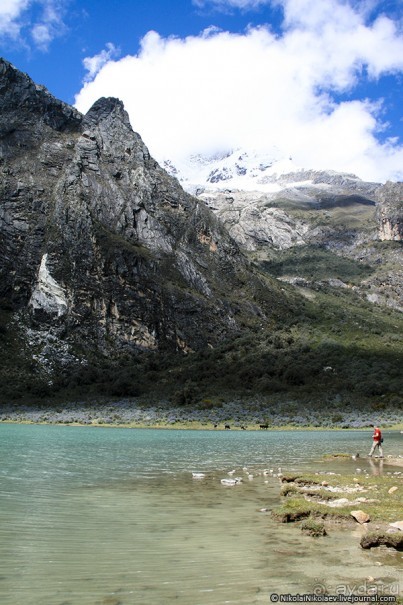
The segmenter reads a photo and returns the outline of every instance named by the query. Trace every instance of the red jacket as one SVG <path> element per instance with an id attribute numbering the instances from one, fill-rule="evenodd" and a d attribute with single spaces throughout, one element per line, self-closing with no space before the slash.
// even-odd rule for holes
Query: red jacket
<path id="1" fill-rule="evenodd" d="M 375 441 L 379 442 L 381 440 L 382 436 L 381 431 L 380 429 L 376 427 L 374 430 L 373 439 Z"/>

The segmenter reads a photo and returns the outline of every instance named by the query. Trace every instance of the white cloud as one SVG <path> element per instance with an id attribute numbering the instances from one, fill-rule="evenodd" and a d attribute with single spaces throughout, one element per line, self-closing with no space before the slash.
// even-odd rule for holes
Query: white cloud
<path id="1" fill-rule="evenodd" d="M 0 4 L 0 36 L 8 36 L 12 38 L 18 37 L 21 26 L 19 22 L 19 19 L 21 15 L 29 5 L 30 0 L 3 0 Z"/>
<path id="2" fill-rule="evenodd" d="M 83 63 L 84 67 L 88 72 L 84 79 L 87 82 L 93 80 L 94 78 L 106 63 L 119 56 L 120 50 L 112 43 L 108 42 L 106 45 L 106 49 L 103 50 L 99 53 L 91 57 L 87 57 L 83 59 Z"/>
<path id="3" fill-rule="evenodd" d="M 36 46 L 43 50 L 47 50 L 50 43 L 53 39 L 53 33 L 52 29 L 48 24 L 42 23 L 38 23 L 33 26 L 31 33 Z"/>
<path id="4" fill-rule="evenodd" d="M 138 54 L 115 61 L 100 53 L 101 61 L 85 64 L 90 74 L 76 98 L 76 106 L 84 113 L 99 96 L 117 96 L 123 100 L 135 130 L 139 132 L 155 157 L 179 158 L 190 153 L 207 152 L 233 148 L 279 148 L 301 166 L 349 171 L 371 181 L 403 177 L 403 147 L 393 140 L 381 144 L 377 138 L 382 126 L 382 99 L 337 102 L 335 93 L 353 91 L 363 77 L 377 78 L 385 74 L 395 74 L 403 72 L 403 40 L 392 20 L 383 16 L 368 25 L 364 15 L 340 0 L 281 0 L 284 7 L 284 27 L 281 35 L 275 35 L 267 27 L 251 28 L 243 34 L 234 34 L 210 28 L 199 35 L 185 38 L 164 38 L 151 31 L 144 37 Z"/>
<path id="5" fill-rule="evenodd" d="M 65 30 L 63 19 L 68 0 L 1 0 L 0 9 L 0 39 L 16 41 L 21 44 L 26 45 L 33 42 L 36 47 L 43 51 L 48 50 L 49 45 L 54 39 L 62 34 Z M 34 13 L 30 10 L 35 8 L 41 8 L 39 18 L 33 17 Z"/>

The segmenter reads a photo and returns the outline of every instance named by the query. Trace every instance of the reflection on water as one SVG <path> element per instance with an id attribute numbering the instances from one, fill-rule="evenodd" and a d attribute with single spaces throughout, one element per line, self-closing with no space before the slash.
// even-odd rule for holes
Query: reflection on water
<path id="1" fill-rule="evenodd" d="M 393 555 L 390 560 L 360 549 L 358 536 L 334 531 L 325 539 L 316 540 L 302 534 L 294 527 L 275 523 L 263 509 L 270 509 L 278 503 L 279 480 L 261 474 L 264 468 L 324 467 L 322 455 L 331 451 L 365 451 L 369 437 L 361 433 L 334 433 L 208 432 L 100 429 L 1 425 L 0 430 L 0 452 L 2 463 L 0 474 L 0 604 L 5 605 L 161 605 L 172 602 L 182 605 L 205 605 L 269 603 L 271 593 L 300 593 L 327 590 L 332 594 L 357 586 L 366 588 L 367 577 L 381 578 L 386 592 L 393 592 L 401 582 L 397 569 L 402 567 L 401 554 Z M 231 470 L 243 477 L 243 484 L 226 488 L 219 482 Z M 395 434 L 388 439 L 389 451 L 398 452 L 401 435 Z M 198 480 L 192 478 L 192 471 L 204 471 L 207 477 Z M 379 472 L 380 461 L 373 460 L 374 472 Z M 351 461 L 354 470 L 358 462 Z"/>

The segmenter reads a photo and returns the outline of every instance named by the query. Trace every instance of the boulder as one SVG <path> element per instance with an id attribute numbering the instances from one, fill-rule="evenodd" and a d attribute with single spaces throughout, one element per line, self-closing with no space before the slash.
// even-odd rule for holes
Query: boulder
<path id="1" fill-rule="evenodd" d="M 360 544 L 362 548 L 367 549 L 383 545 L 401 551 L 403 550 L 403 533 L 399 532 L 393 533 L 376 532 L 372 532 L 365 535 L 361 538 Z"/>
<path id="2" fill-rule="evenodd" d="M 359 523 L 362 524 L 367 523 L 371 520 L 368 514 L 361 510 L 350 511 L 351 516 Z"/>

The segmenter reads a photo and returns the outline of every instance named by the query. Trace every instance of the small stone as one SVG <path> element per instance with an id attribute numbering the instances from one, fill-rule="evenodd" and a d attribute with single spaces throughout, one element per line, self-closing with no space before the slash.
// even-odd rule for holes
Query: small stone
<path id="1" fill-rule="evenodd" d="M 391 487 L 388 491 L 388 494 L 392 494 L 396 492 L 398 489 L 398 487 L 396 486 Z"/>
<path id="2" fill-rule="evenodd" d="M 341 507 L 346 505 L 349 504 L 350 501 L 346 498 L 342 498 L 338 499 L 332 500 L 329 502 L 329 506 L 337 507 Z"/>
<path id="3" fill-rule="evenodd" d="M 370 521 L 370 518 L 368 514 L 361 510 L 357 510 L 355 511 L 351 511 L 350 513 L 357 522 L 361 524 L 366 523 Z"/>
<path id="4" fill-rule="evenodd" d="M 401 531 L 403 531 L 403 521 L 399 521 L 388 524 L 392 527 L 395 528 L 396 528 Z"/>
<path id="5" fill-rule="evenodd" d="M 322 481 L 321 485 L 325 487 L 329 485 L 327 481 Z"/>
<path id="6" fill-rule="evenodd" d="M 242 478 L 238 477 L 234 478 L 228 479 L 221 479 L 221 484 L 227 486 L 234 486 L 239 484 L 242 483 Z"/>

